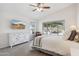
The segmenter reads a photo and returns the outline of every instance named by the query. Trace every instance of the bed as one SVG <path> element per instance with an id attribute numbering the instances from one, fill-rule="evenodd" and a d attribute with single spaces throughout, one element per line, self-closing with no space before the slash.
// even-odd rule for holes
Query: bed
<path id="1" fill-rule="evenodd" d="M 54 36 L 50 35 L 46 35 L 48 36 L 45 35 L 43 36 L 39 36 L 35 38 L 33 45 L 33 47 L 37 48 L 44 51 L 44 50 L 47 51 L 51 51 L 48 53 L 52 52 L 57 53 L 55 54 L 61 55 L 70 56 L 71 55 L 70 51 L 70 47 L 68 43 L 67 45 L 67 40 L 63 40 L 62 36 L 60 36 L 52 35 Z M 54 53 L 52 53 L 52 54 L 53 54 Z"/>
<path id="2" fill-rule="evenodd" d="M 62 36 L 50 35 L 44 35 L 36 37 L 33 42 L 33 46 L 31 46 L 35 49 L 39 50 L 48 54 L 56 56 L 61 56 L 59 55 L 64 56 L 79 56 L 79 42 L 67 40 L 67 38 L 68 38 L 70 34 L 68 34 L 64 33 L 67 34 Z"/>

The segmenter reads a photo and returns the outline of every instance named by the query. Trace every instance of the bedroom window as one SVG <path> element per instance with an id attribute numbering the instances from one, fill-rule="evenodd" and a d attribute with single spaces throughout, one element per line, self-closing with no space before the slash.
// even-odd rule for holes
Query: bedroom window
<path id="1" fill-rule="evenodd" d="M 43 33 L 46 34 L 50 34 L 59 35 L 63 35 L 64 29 L 65 31 L 65 26 L 64 25 L 65 21 L 63 20 L 59 20 L 61 21 L 56 21 L 44 22 L 43 25 Z"/>

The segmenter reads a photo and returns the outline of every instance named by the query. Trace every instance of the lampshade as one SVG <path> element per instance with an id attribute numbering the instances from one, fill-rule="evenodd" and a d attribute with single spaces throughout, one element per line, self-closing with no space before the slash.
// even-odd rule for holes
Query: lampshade
<path id="1" fill-rule="evenodd" d="M 71 25 L 73 26 L 70 26 L 70 30 L 76 30 L 77 29 L 75 25 Z"/>

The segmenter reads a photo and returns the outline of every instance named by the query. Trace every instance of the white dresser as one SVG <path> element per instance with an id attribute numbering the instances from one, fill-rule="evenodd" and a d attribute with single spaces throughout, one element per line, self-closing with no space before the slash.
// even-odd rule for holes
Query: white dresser
<path id="1" fill-rule="evenodd" d="M 8 34 L 9 33 L 0 33 L 0 48 L 4 48 L 9 46 Z"/>
<path id="2" fill-rule="evenodd" d="M 15 32 L 9 33 L 9 44 L 11 47 L 18 44 L 26 42 L 30 40 L 30 35 L 25 31 L 19 31 Z"/>

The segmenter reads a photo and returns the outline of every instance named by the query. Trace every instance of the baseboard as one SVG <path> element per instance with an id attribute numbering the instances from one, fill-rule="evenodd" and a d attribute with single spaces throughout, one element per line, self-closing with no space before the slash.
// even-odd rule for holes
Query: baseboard
<path id="1" fill-rule="evenodd" d="M 24 42 L 11 46 L 13 47 L 26 43 L 30 42 L 28 41 Z"/>
<path id="2" fill-rule="evenodd" d="M 11 46 L 13 47 L 23 44 L 30 42 L 28 41 L 24 42 L 22 42 L 22 43 Z M 6 46 L 8 47 L 0 48 L 0 50 L 7 48 L 12 48 L 10 46 Z"/>

